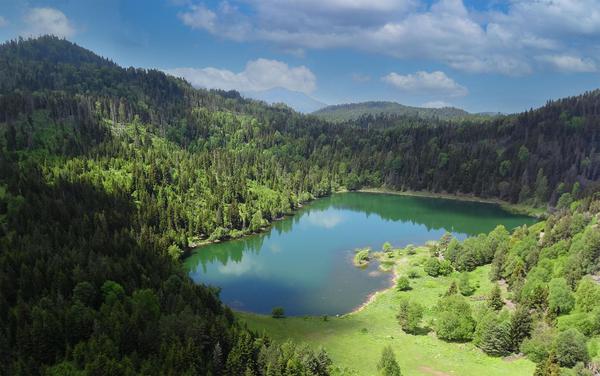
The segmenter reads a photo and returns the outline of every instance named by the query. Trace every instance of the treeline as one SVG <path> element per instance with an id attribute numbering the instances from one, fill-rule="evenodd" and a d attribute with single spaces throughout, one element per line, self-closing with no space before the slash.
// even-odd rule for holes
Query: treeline
<path id="1" fill-rule="evenodd" d="M 91 375 L 168 374 L 245 375 L 330 374 L 331 362 L 326 354 L 290 344 L 276 345 L 236 324 L 231 311 L 220 303 L 217 289 L 195 285 L 182 270 L 178 258 L 194 235 L 230 236 L 233 229 L 257 230 L 269 220 L 290 210 L 292 180 L 283 184 L 275 158 L 244 147 L 242 130 L 253 130 L 251 119 L 202 109 L 189 114 L 200 126 L 195 129 L 218 132 L 209 140 L 200 140 L 188 150 L 162 137 L 168 128 L 151 122 L 142 126 L 141 115 L 133 114 L 141 104 L 128 106 L 132 98 L 111 97 L 96 93 L 72 93 L 67 90 L 33 92 L 9 92 L 0 96 L 0 367 L 0 374 L 21 375 Z M 34 40 L 13 45 L 39 49 Z M 49 37 L 47 43 L 67 43 Z M 50 62 L 42 71 L 52 70 Z M 239 138 L 229 139 L 229 132 Z M 4 60 L 19 63 L 11 57 Z M 278 192 L 268 186 L 280 187 Z"/>
<path id="2" fill-rule="evenodd" d="M 32 123 L 18 127 L 17 139 L 32 139 L 30 147 L 8 150 L 4 142 L 0 162 L 0 231 L 2 251 L 0 255 L 0 368 L 1 374 L 92 374 L 113 375 L 140 374 L 192 374 L 233 375 L 283 374 L 291 367 L 311 375 L 327 375 L 330 364 L 327 355 L 289 344 L 281 347 L 236 325 L 231 311 L 220 303 L 217 290 L 193 284 L 176 261 L 179 250 L 170 255 L 178 234 L 170 235 L 177 227 L 170 201 L 165 210 L 156 209 L 165 203 L 158 188 L 153 200 L 144 197 L 155 192 L 142 183 L 143 173 L 126 174 L 127 168 L 148 168 L 154 160 L 145 164 L 140 161 L 113 158 L 109 167 L 103 158 L 93 159 L 90 155 L 107 152 L 114 139 L 71 158 L 65 158 L 60 154 L 63 143 L 74 145 L 73 150 L 88 150 L 79 144 L 88 138 L 80 137 L 75 124 L 54 124 L 44 113 L 33 112 Z"/>

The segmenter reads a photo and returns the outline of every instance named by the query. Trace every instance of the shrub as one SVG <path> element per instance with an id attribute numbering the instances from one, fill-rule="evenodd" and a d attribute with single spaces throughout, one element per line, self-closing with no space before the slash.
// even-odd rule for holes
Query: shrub
<path id="1" fill-rule="evenodd" d="M 383 252 L 389 253 L 387 252 L 392 252 L 393 249 L 391 244 L 389 242 L 385 242 L 382 247 Z"/>
<path id="2" fill-rule="evenodd" d="M 368 264 L 369 260 L 369 254 L 370 250 L 368 248 L 366 249 L 357 250 L 355 255 L 354 258 L 354 262 L 355 266 L 364 266 Z"/>
<path id="3" fill-rule="evenodd" d="M 447 260 L 442 260 L 439 264 L 439 274 L 443 276 L 446 276 L 452 273 L 453 269 L 451 262 Z"/>
<path id="4" fill-rule="evenodd" d="M 471 314 L 471 308 L 465 298 L 458 294 L 454 294 L 440 299 L 436 307 L 436 318 L 435 327 L 437 336 L 442 339 L 449 341 L 467 341 L 471 339 L 475 328 L 475 321 Z"/>
<path id="5" fill-rule="evenodd" d="M 590 359 L 587 351 L 586 340 L 585 336 L 575 329 L 571 328 L 559 334 L 556 338 L 555 344 L 556 348 L 556 357 L 560 365 L 564 367 L 572 367 L 579 362 L 583 362 L 585 363 Z"/>
<path id="6" fill-rule="evenodd" d="M 424 265 L 424 271 L 430 276 L 435 277 L 439 276 L 440 272 L 440 263 L 438 259 L 432 257 L 427 260 Z"/>
<path id="7" fill-rule="evenodd" d="M 415 279 L 420 277 L 420 275 L 418 271 L 414 269 L 410 269 L 407 274 L 410 279 Z"/>
<path id="8" fill-rule="evenodd" d="M 461 272 L 458 282 L 458 286 L 460 293 L 464 296 L 469 296 L 473 294 L 475 290 L 475 286 L 474 288 L 470 283 L 469 275 L 467 272 L 463 272 L 462 274 Z"/>
<path id="9" fill-rule="evenodd" d="M 399 311 L 397 317 L 399 323 L 403 330 L 408 333 L 415 333 L 422 319 L 423 315 L 423 308 L 420 304 L 411 301 L 407 299 L 402 299 L 400 302 Z"/>
<path id="10" fill-rule="evenodd" d="M 275 318 L 283 318 L 285 317 L 285 313 L 284 308 L 280 307 L 276 307 L 272 309 L 272 317 Z"/>
<path id="11" fill-rule="evenodd" d="M 555 337 L 556 337 L 554 329 L 550 327 L 544 322 L 538 322 L 531 334 L 531 337 L 524 340 L 521 345 L 521 351 L 531 360 L 537 363 L 541 362 L 549 356 Z"/>
<path id="12" fill-rule="evenodd" d="M 404 276 L 398 278 L 396 285 L 397 290 L 402 291 L 407 291 L 411 289 L 410 284 L 410 282 L 408 278 Z"/>

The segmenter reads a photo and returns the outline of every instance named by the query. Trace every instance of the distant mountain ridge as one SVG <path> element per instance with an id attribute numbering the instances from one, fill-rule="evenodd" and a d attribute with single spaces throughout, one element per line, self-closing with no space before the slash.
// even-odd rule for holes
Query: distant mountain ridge
<path id="1" fill-rule="evenodd" d="M 368 115 L 374 116 L 384 114 L 407 116 L 412 116 L 424 118 L 436 118 L 442 120 L 446 120 L 469 119 L 489 117 L 491 115 L 483 114 L 472 114 L 464 110 L 454 107 L 433 108 L 417 107 L 403 105 L 395 102 L 387 101 L 371 101 L 367 102 L 345 104 L 328 106 L 311 113 L 320 118 L 331 121 L 339 122 L 355 120 L 363 116 Z"/>
<path id="2" fill-rule="evenodd" d="M 252 91 L 242 92 L 241 94 L 246 97 L 267 102 L 269 104 L 283 103 L 297 111 L 303 113 L 311 113 L 327 106 L 327 104 L 319 101 L 304 93 L 277 87 L 263 91 Z"/>

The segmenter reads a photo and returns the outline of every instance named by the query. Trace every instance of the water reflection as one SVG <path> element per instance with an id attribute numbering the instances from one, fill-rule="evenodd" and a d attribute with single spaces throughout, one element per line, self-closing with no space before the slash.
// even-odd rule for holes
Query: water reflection
<path id="1" fill-rule="evenodd" d="M 186 260 L 190 275 L 196 282 L 220 286 L 222 299 L 233 308 L 268 314 L 273 306 L 283 306 L 290 315 L 345 313 L 361 304 L 367 295 L 390 284 L 390 274 L 379 271 L 375 263 L 363 270 L 352 266 L 354 248 L 369 246 L 379 250 L 383 242 L 389 241 L 394 245 L 421 244 L 431 239 L 438 239 L 446 230 L 461 238 L 492 230 L 498 223 L 510 228 L 533 222 L 532 218 L 511 215 L 497 206 L 471 202 L 361 193 L 344 193 L 316 201 L 300 210 L 296 215 L 274 223 L 271 230 L 265 233 L 236 240 L 201 247 Z"/>

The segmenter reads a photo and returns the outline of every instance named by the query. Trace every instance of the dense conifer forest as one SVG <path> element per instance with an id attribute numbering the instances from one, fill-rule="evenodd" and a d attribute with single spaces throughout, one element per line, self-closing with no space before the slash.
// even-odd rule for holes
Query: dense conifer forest
<path id="1" fill-rule="evenodd" d="M 563 208 L 553 221 L 576 221 L 577 225 L 563 224 L 568 235 L 546 231 L 545 242 L 575 241 L 577 232 L 596 226 L 588 214 L 565 211 L 574 201 L 585 199 L 592 217 L 598 210 L 590 201 L 600 181 L 600 90 L 549 103 L 540 109 L 484 121 L 446 121 L 404 116 L 374 116 L 335 124 L 282 107 L 245 99 L 236 92 L 196 90 L 186 82 L 157 71 L 121 67 L 61 38 L 44 37 L 6 42 L 0 49 L 0 374 L 96 374 L 327 375 L 331 369 L 328 355 L 289 343 L 279 345 L 236 324 L 232 312 L 220 303 L 217 289 L 194 285 L 181 269 L 180 258 L 195 242 L 239 237 L 262 229 L 275 219 L 294 211 L 301 203 L 343 189 L 353 190 L 368 187 L 466 194 L 547 208 Z M 537 288 L 525 279 L 541 258 L 522 249 L 471 260 L 452 256 L 450 247 L 448 257 L 457 268 L 470 268 L 472 263 L 495 262 L 497 277 L 506 279 L 524 301 L 536 300 Z M 599 261 L 596 249 L 583 255 L 587 263 L 571 262 L 582 267 L 564 275 L 566 286 L 574 289 Z M 550 304 L 554 317 L 564 309 L 539 300 L 540 307 Z M 507 263 L 517 253 L 522 264 Z M 521 238 L 534 243 L 538 240 L 526 233 Z"/>

